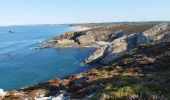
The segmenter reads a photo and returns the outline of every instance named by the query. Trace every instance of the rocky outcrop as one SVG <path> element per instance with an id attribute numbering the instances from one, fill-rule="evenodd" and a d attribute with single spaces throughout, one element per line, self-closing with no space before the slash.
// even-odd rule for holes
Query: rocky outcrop
<path id="1" fill-rule="evenodd" d="M 101 60 L 105 55 L 106 46 L 104 47 L 102 47 L 97 50 L 92 54 L 94 55 L 92 55 L 87 59 L 86 59 L 84 63 L 87 63 L 85 64 L 96 62 Z"/>
<path id="2" fill-rule="evenodd" d="M 82 35 L 78 37 L 77 36 L 76 41 L 77 41 L 79 45 L 83 45 L 86 46 L 91 45 L 95 43 L 95 38 L 94 40 L 93 36 L 89 35 Z"/>
<path id="3" fill-rule="evenodd" d="M 113 31 L 106 31 L 102 30 L 104 31 L 100 30 L 101 31 L 94 30 L 90 30 L 86 32 L 86 35 L 88 35 L 92 36 L 95 40 L 96 41 L 110 41 L 110 39 L 111 35 L 115 32 Z"/>
<path id="4" fill-rule="evenodd" d="M 92 46 L 92 45 L 96 47 L 100 47 L 101 45 L 96 42 L 111 42 L 116 39 L 121 37 L 126 34 L 127 35 L 128 33 L 128 35 L 133 33 L 142 32 L 150 28 L 156 24 L 139 24 L 135 23 L 137 24 L 121 24 L 105 25 L 97 26 L 99 27 L 94 27 L 90 29 L 82 31 L 71 32 L 67 32 L 62 35 L 54 37 L 45 41 L 46 42 L 51 42 L 53 43 L 52 47 L 77 47 Z M 64 39 L 68 40 L 74 40 L 75 43 L 68 43 L 66 42 L 67 45 L 64 45 L 65 43 Z M 50 47 L 52 46 L 45 46 L 45 48 Z M 60 41 L 60 44 L 56 42 L 56 41 Z M 68 41 L 70 42 L 72 41 Z"/>
<path id="5" fill-rule="evenodd" d="M 86 63 L 92 63 L 98 61 L 103 64 L 107 64 L 112 61 L 116 59 L 117 58 L 118 58 L 124 54 L 124 53 L 127 49 L 127 44 L 126 40 L 127 36 L 125 36 L 127 35 L 123 36 L 120 38 L 116 39 L 112 42 L 111 43 L 110 45 L 102 47 L 97 50 L 96 49 L 96 53 L 95 51 L 94 54 L 89 57 L 85 62 Z"/>
<path id="6" fill-rule="evenodd" d="M 137 39 L 137 44 L 139 45 L 153 42 L 157 41 L 161 39 L 165 36 L 164 32 L 169 28 L 167 23 L 165 23 L 157 25 L 150 29 L 140 34 Z"/>
<path id="7" fill-rule="evenodd" d="M 123 54 L 124 56 L 124 54 L 127 49 L 127 45 L 128 45 L 126 41 L 127 36 L 123 36 L 123 37 L 117 39 L 112 42 L 111 45 L 109 45 L 108 49 L 106 51 L 107 55 L 99 62 L 103 64 L 108 64 L 118 58 L 122 56 Z"/>
<path id="8" fill-rule="evenodd" d="M 100 51 L 100 49 L 96 51 L 93 55 L 88 58 L 88 63 L 90 63 L 90 59 L 94 64 L 94 61 L 97 61 L 103 64 L 107 64 L 111 63 L 115 60 L 119 58 L 125 54 L 126 54 L 126 51 L 130 51 L 130 50 L 143 44 L 153 43 L 160 42 L 165 42 L 170 40 L 170 35 L 169 31 L 170 27 L 167 23 L 162 23 L 164 24 L 160 24 L 153 27 L 144 32 L 141 32 L 128 35 L 118 34 L 119 38 L 115 39 L 108 45 L 106 50 L 105 51 L 104 50 L 105 54 L 104 56 L 99 55 L 95 55 Z M 101 53 L 103 54 L 103 50 Z M 96 59 L 98 60 L 95 60 Z"/>

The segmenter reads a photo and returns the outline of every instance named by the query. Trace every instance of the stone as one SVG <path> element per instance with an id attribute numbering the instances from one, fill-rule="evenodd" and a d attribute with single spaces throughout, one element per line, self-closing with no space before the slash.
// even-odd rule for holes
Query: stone
<path id="1" fill-rule="evenodd" d="M 104 47 L 102 47 L 96 50 L 90 57 L 85 60 L 85 62 L 86 64 L 96 62 L 100 60 L 101 60 L 101 57 L 102 59 L 105 55 L 106 46 Z"/>
<path id="2" fill-rule="evenodd" d="M 128 44 L 127 44 L 126 40 L 127 36 L 123 36 L 123 37 L 117 39 L 113 41 L 109 48 L 108 47 L 106 51 L 107 55 L 99 62 L 103 64 L 108 64 L 113 62 L 115 59 L 119 58 L 125 54 L 125 52 L 127 49 Z"/>
<path id="3" fill-rule="evenodd" d="M 124 36 L 124 34 L 123 30 L 118 30 L 120 31 L 117 31 L 111 35 L 111 39 L 112 41 L 119 38 Z"/>
<path id="4" fill-rule="evenodd" d="M 50 86 L 49 89 L 50 91 L 54 91 L 58 90 L 59 87 L 62 82 L 62 80 L 58 78 L 54 79 L 48 82 L 50 82 Z"/>
<path id="5" fill-rule="evenodd" d="M 30 91 L 27 95 L 30 97 L 35 98 L 39 96 L 44 96 L 46 93 L 47 92 L 43 89 L 35 89 L 37 90 Z"/>

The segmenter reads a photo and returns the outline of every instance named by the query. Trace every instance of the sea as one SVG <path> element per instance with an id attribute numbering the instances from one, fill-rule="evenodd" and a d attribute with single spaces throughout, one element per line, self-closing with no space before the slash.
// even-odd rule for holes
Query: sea
<path id="1" fill-rule="evenodd" d="M 64 32 L 73 31 L 76 29 L 71 27 L 67 25 L 21 25 L 19 26 L 1 26 L 0 29 L 0 89 L 2 89 L 6 91 L 18 89 L 29 86 L 39 83 L 48 81 L 54 78 L 63 78 L 73 74 L 79 73 L 83 71 L 89 70 L 91 67 L 90 65 L 85 65 L 82 63 L 88 56 L 92 54 L 95 50 L 94 48 L 58 48 L 38 49 L 34 49 L 40 46 L 47 45 L 47 43 L 43 43 L 42 41 L 49 38 L 63 34 Z"/>

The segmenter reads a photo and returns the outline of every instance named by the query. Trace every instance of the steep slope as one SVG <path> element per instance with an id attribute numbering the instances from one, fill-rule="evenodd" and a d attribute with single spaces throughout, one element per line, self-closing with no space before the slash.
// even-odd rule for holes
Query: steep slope
<path id="1" fill-rule="evenodd" d="M 107 64 L 111 63 L 118 58 L 124 55 L 128 51 L 134 48 L 143 44 L 154 43 L 169 41 L 170 39 L 169 37 L 170 33 L 170 25 L 166 23 L 162 23 L 162 24 L 157 25 L 143 32 L 140 32 L 128 35 L 121 35 L 123 36 L 116 39 L 115 39 L 104 49 L 106 50 L 102 50 L 100 49 L 95 52 L 101 52 L 99 53 L 104 55 L 100 55 L 100 56 L 95 53 L 86 60 L 85 63 L 90 63 L 99 62 L 103 64 Z"/>

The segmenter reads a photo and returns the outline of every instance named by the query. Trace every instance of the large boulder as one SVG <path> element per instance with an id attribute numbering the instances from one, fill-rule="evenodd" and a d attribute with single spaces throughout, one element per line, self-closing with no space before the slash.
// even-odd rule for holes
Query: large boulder
<path id="1" fill-rule="evenodd" d="M 89 35 L 82 35 L 78 37 L 77 36 L 76 41 L 81 45 L 87 45 L 85 46 L 90 45 L 95 43 L 95 38 L 94 40 L 93 36 Z"/>

